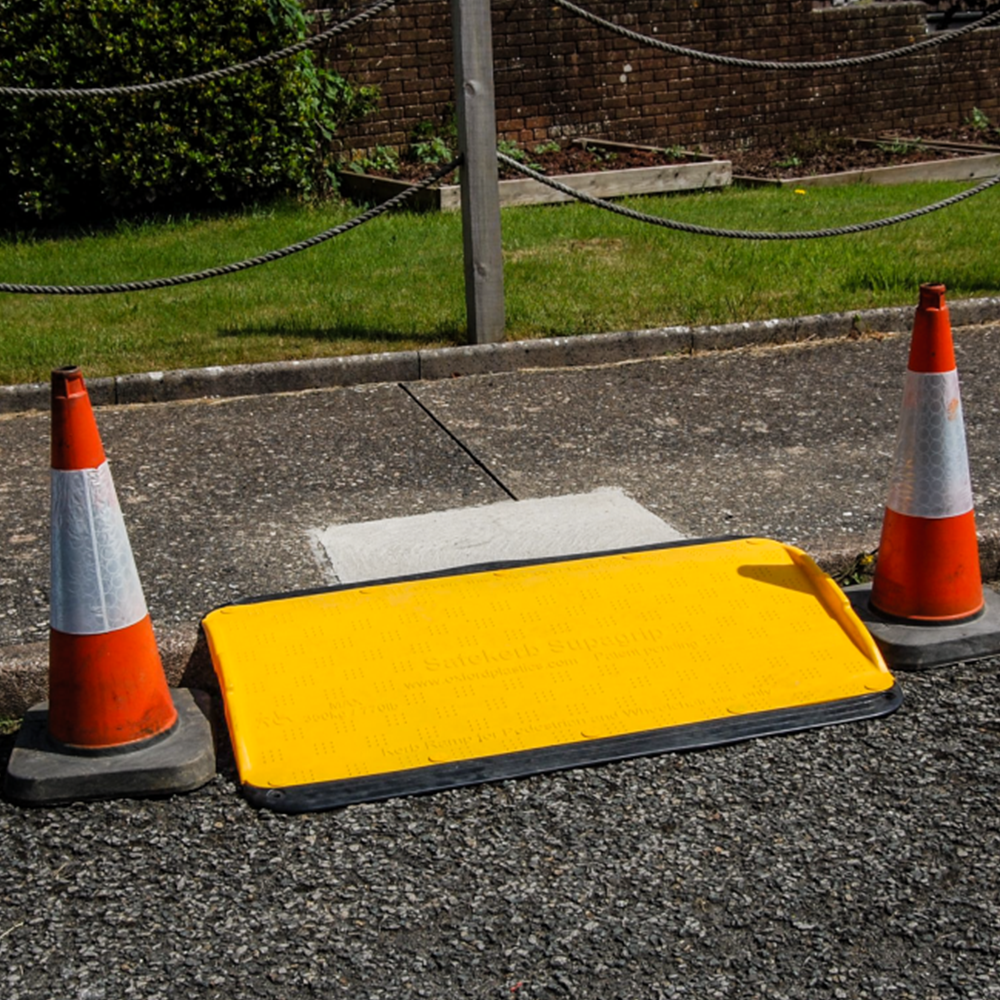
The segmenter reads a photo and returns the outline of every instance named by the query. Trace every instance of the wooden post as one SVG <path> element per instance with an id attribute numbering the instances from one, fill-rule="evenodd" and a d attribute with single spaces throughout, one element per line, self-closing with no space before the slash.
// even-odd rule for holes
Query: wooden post
<path id="1" fill-rule="evenodd" d="M 461 170 L 461 202 L 467 318 L 470 344 L 503 342 L 505 325 L 502 251 L 496 149 L 496 128 L 490 0 L 451 0 L 455 70 L 456 105 L 459 145 L 464 158 Z"/>

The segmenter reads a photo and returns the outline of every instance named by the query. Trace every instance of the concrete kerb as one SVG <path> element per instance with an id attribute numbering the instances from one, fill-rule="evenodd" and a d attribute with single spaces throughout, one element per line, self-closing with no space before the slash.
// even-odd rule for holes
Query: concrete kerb
<path id="1" fill-rule="evenodd" d="M 0 718 L 20 718 L 32 704 L 47 698 L 48 676 L 48 643 L 43 641 L 0 648 Z M 154 627 L 157 643 L 168 684 L 172 687 L 179 686 L 197 688 L 215 693 L 218 687 L 207 646 L 200 630 L 200 622 L 187 623 Z"/>
<path id="2" fill-rule="evenodd" d="M 712 350 L 828 339 L 869 332 L 906 333 L 912 329 L 913 307 L 897 307 L 701 327 L 684 326 L 423 350 L 130 374 L 111 378 L 87 379 L 93 405 L 129 404 L 287 392 L 375 383 L 418 381 L 537 368 L 587 366 Z M 49 385 L 43 383 L 0 387 L 0 414 L 49 409 Z M 956 301 L 949 304 L 953 327 L 1000 321 L 1000 297 Z"/>

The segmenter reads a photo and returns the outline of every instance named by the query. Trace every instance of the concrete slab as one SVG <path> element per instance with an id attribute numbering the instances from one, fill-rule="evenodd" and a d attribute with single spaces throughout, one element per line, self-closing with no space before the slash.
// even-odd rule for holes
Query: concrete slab
<path id="1" fill-rule="evenodd" d="M 673 541 L 683 537 L 678 531 L 616 489 L 604 488 L 589 493 L 522 501 L 505 501 L 483 506 L 353 524 L 331 526 L 311 534 L 331 572 L 331 583 L 352 583 L 439 571 L 481 563 L 534 558 L 547 558 Z"/>

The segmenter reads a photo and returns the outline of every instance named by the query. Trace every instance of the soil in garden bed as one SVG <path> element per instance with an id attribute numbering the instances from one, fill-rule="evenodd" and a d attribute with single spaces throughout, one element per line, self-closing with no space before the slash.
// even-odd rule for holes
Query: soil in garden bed
<path id="1" fill-rule="evenodd" d="M 756 144 L 746 149 L 734 144 L 731 148 L 712 148 L 713 155 L 731 160 L 734 175 L 763 178 L 793 178 L 940 160 L 970 155 L 966 152 L 928 148 L 903 140 L 886 139 L 875 144 L 859 143 L 851 138 L 825 138 L 820 139 L 794 140 L 779 146 Z"/>
<path id="2" fill-rule="evenodd" d="M 782 179 L 933 161 L 971 155 L 968 151 L 939 149 L 920 145 L 912 136 L 881 136 L 878 142 L 864 143 L 851 138 L 809 136 L 792 139 L 780 145 L 753 143 L 731 143 L 706 149 L 695 147 L 692 152 L 710 153 L 713 158 L 731 160 L 734 175 L 759 178 Z M 628 147 L 586 146 L 578 142 L 549 143 L 513 149 L 503 144 L 500 149 L 536 170 L 550 176 L 689 163 L 696 162 L 679 147 L 671 147 L 664 141 L 662 150 Z M 986 129 L 965 125 L 922 129 L 919 138 L 928 141 L 1000 144 L 1000 130 L 993 126 Z M 365 173 L 412 183 L 425 176 L 438 165 L 404 157 L 390 165 L 373 165 L 361 161 L 358 165 Z M 500 163 L 500 179 L 517 179 L 525 176 L 512 168 Z M 443 183 L 454 183 L 454 176 L 449 176 Z"/>
<path id="3" fill-rule="evenodd" d="M 598 147 L 587 148 L 577 143 L 545 143 L 526 148 L 518 147 L 515 155 L 509 148 L 501 147 L 502 151 L 530 167 L 549 176 L 656 166 L 695 162 L 678 152 L 667 150 L 661 152 L 631 148 L 614 150 Z M 438 166 L 402 158 L 395 169 L 365 167 L 365 173 L 411 182 L 421 179 Z M 501 163 L 500 179 L 523 178 L 525 175 Z M 453 182 L 454 178 L 446 178 L 444 183 Z"/>
<path id="4" fill-rule="evenodd" d="M 968 124 L 960 126 L 936 126 L 921 128 L 918 133 L 901 130 L 884 133 L 882 137 L 891 138 L 895 137 L 912 138 L 916 135 L 926 141 L 961 143 L 972 146 L 983 145 L 994 147 L 1000 146 L 1000 127 L 989 124 L 975 125 Z"/>
<path id="5" fill-rule="evenodd" d="M 636 148 L 610 149 L 597 146 L 591 147 L 573 143 L 560 144 L 559 149 L 550 149 L 551 143 L 537 147 L 541 152 L 523 151 L 520 162 L 548 176 L 617 170 L 691 163 L 692 159 L 683 155 L 679 150 L 656 151 Z M 510 179 L 526 176 L 501 163 L 500 172 L 501 179 Z"/>

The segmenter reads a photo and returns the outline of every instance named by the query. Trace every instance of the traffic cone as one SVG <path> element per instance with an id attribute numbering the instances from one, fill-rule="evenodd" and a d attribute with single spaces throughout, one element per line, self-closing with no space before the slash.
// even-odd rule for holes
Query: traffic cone
<path id="1" fill-rule="evenodd" d="M 12 798 L 37 803 L 132 794 L 158 794 L 197 788 L 215 773 L 211 726 L 191 691 L 168 688 L 123 519 L 90 401 L 78 367 L 56 369 L 52 375 L 51 606 L 49 701 L 29 710 L 8 768 L 6 791 Z"/>
<path id="2" fill-rule="evenodd" d="M 954 347 L 943 284 L 923 284 L 916 312 L 898 435 L 874 578 L 870 587 L 851 588 L 852 599 L 891 667 L 928 666 L 987 656 L 1000 650 L 1000 607 L 995 599 L 986 600 L 981 578 L 974 508 Z M 864 609 L 856 605 L 863 596 Z"/>

